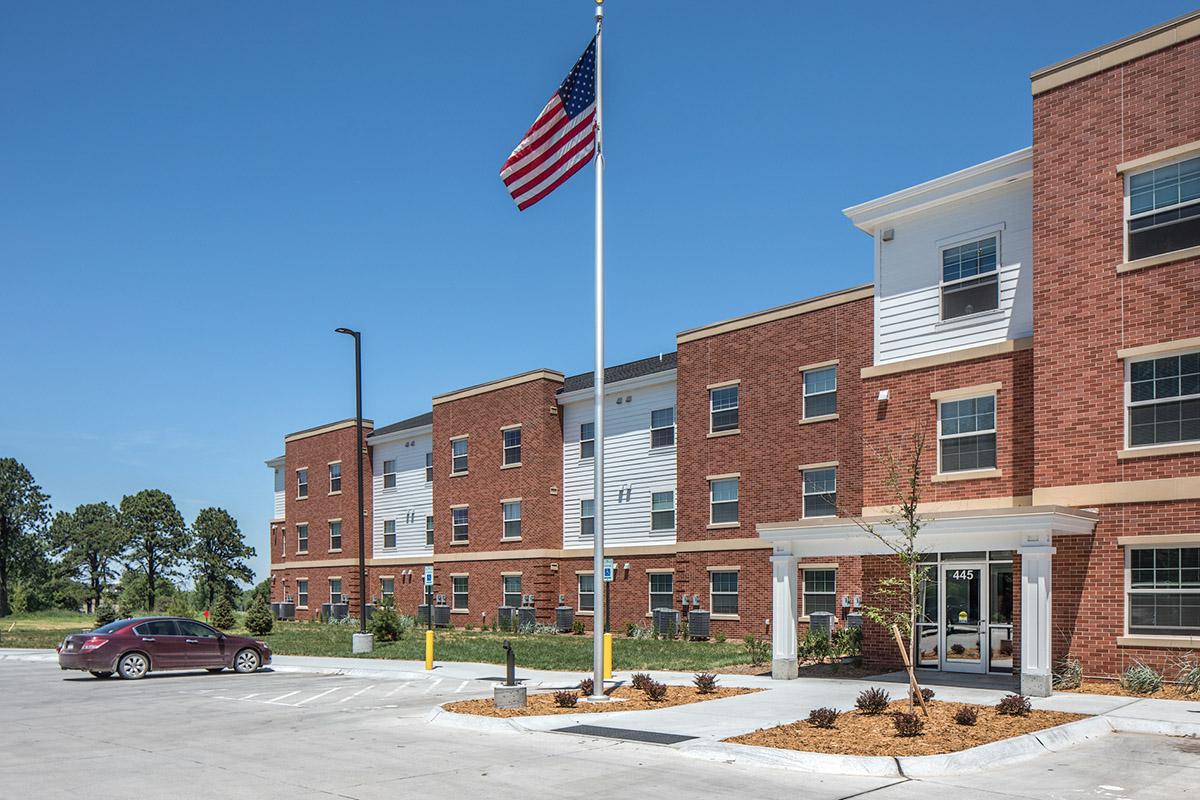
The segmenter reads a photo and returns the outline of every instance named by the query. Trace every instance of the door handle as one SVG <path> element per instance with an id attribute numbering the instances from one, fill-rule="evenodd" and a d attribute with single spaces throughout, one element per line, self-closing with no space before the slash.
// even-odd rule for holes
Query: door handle
<path id="1" fill-rule="evenodd" d="M 151 637 L 143 637 L 140 641 L 147 642 L 155 642 L 156 640 L 155 638 Z"/>
<path id="2" fill-rule="evenodd" d="M 193 643 L 198 643 L 198 639 L 186 639 L 185 641 L 190 644 Z"/>

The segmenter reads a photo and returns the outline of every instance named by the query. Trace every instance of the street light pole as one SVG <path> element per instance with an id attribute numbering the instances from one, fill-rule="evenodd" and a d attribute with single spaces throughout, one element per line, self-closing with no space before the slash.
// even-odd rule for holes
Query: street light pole
<path id="1" fill-rule="evenodd" d="M 363 470 L 363 426 L 362 403 L 361 352 L 361 332 L 342 327 L 335 330 L 338 333 L 353 336 L 355 346 L 356 448 L 357 523 L 359 574 L 359 610 L 360 628 L 354 639 L 353 652 L 372 652 L 372 636 L 366 632 L 366 599 L 367 587 L 365 563 L 365 537 L 363 523 L 365 512 Z"/>

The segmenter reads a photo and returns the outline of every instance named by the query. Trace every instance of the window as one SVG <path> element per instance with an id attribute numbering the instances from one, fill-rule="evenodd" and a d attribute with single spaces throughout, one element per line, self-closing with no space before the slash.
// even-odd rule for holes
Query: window
<path id="1" fill-rule="evenodd" d="M 388 602 L 394 600 L 394 593 L 395 581 L 394 577 L 380 577 L 380 592 L 382 599 Z"/>
<path id="2" fill-rule="evenodd" d="M 807 616 L 814 612 L 822 612 L 835 613 L 836 603 L 836 569 L 804 569 L 803 615 Z"/>
<path id="3" fill-rule="evenodd" d="M 1128 555 L 1128 601 L 1129 615 L 1128 626 L 1130 634 L 1175 635 L 1200 636 L 1200 546 L 1192 547 L 1131 548 Z"/>
<path id="4" fill-rule="evenodd" d="M 594 574 L 577 574 L 578 586 L 578 611 L 594 611 Z"/>
<path id="5" fill-rule="evenodd" d="M 396 521 L 392 519 L 390 520 L 385 520 L 383 524 L 383 548 L 396 548 Z"/>
<path id="6" fill-rule="evenodd" d="M 1153 445 L 1200 440 L 1200 352 L 1131 362 L 1129 366 L 1128 393 L 1129 446 Z"/>
<path id="7" fill-rule="evenodd" d="M 521 428 L 514 428 L 503 431 L 503 465 L 508 466 L 516 465 L 521 463 Z"/>
<path id="8" fill-rule="evenodd" d="M 433 546 L 434 542 L 434 516 L 425 516 L 425 540 L 426 546 Z"/>
<path id="9" fill-rule="evenodd" d="M 667 447 L 675 445 L 675 411 L 674 407 L 655 410 L 651 411 L 651 448 Z"/>
<path id="10" fill-rule="evenodd" d="M 329 546 L 331 551 L 340 550 L 342 546 L 342 526 L 340 521 L 329 521 Z"/>
<path id="11" fill-rule="evenodd" d="M 462 575 L 452 576 L 452 608 L 459 610 L 467 610 L 469 607 L 468 603 L 469 595 L 469 587 L 468 576 Z"/>
<path id="12" fill-rule="evenodd" d="M 803 418 L 807 419 L 817 417 L 831 415 L 837 412 L 836 399 L 836 366 L 805 371 L 803 375 L 804 386 L 803 393 Z"/>
<path id="13" fill-rule="evenodd" d="M 999 302 L 998 247 L 998 236 L 991 236 L 980 240 L 946 248 L 941 251 L 942 260 L 941 307 L 943 320 L 948 320 L 996 309 Z"/>
<path id="14" fill-rule="evenodd" d="M 522 580 L 520 575 L 512 576 L 507 575 L 502 577 L 503 587 L 503 605 L 516 608 L 522 606 Z"/>
<path id="15" fill-rule="evenodd" d="M 594 422 L 588 422 L 580 424 L 580 450 L 579 455 L 580 459 L 594 458 L 595 443 Z"/>
<path id="16" fill-rule="evenodd" d="M 1127 176 L 1127 257 L 1130 261 L 1200 245 L 1200 157 L 1193 158 Z"/>
<path id="17" fill-rule="evenodd" d="M 710 504 L 711 508 L 710 523 L 715 524 L 737 522 L 739 518 L 738 499 L 739 480 L 735 478 L 710 480 Z"/>
<path id="18" fill-rule="evenodd" d="M 581 536 L 594 536 L 595 528 L 595 508 L 594 499 L 584 499 L 580 501 L 580 532 Z"/>
<path id="19" fill-rule="evenodd" d="M 503 539 L 517 539 L 521 538 L 521 501 L 517 501 L 503 502 Z"/>
<path id="20" fill-rule="evenodd" d="M 452 541 L 457 542 L 464 542 L 468 541 L 469 527 L 468 508 L 456 508 L 452 510 Z"/>
<path id="21" fill-rule="evenodd" d="M 458 439 L 451 442 L 452 454 L 452 474 L 465 473 L 468 471 L 468 439 Z"/>
<path id="22" fill-rule="evenodd" d="M 939 471 L 943 473 L 996 468 L 995 396 L 989 396 L 939 402 L 938 432 L 940 464 Z"/>
<path id="23" fill-rule="evenodd" d="M 307 579 L 297 579 L 297 605 L 301 608 L 307 608 L 309 596 L 308 593 L 308 585 L 309 583 Z"/>
<path id="24" fill-rule="evenodd" d="M 141 624 L 133 630 L 134 634 L 140 636 L 176 636 L 180 635 L 175 620 L 156 620 Z"/>
<path id="25" fill-rule="evenodd" d="M 342 593 L 342 580 L 339 578 L 330 578 L 329 582 L 330 598 L 329 602 L 335 604 L 339 604 L 344 601 Z"/>
<path id="26" fill-rule="evenodd" d="M 425 455 L 425 481 L 428 483 L 433 481 L 433 453 L 428 451 Z"/>
<path id="27" fill-rule="evenodd" d="M 739 573 L 735 571 L 711 571 L 710 576 L 710 606 L 712 614 L 723 614 L 734 615 L 738 614 L 738 581 Z"/>
<path id="28" fill-rule="evenodd" d="M 396 461 L 393 459 L 383 461 L 383 488 L 388 489 L 396 488 Z"/>
<path id="29" fill-rule="evenodd" d="M 308 497 L 308 469 L 301 469 L 296 471 L 297 479 L 297 499 L 304 499 Z"/>
<path id="30" fill-rule="evenodd" d="M 297 549 L 297 554 L 303 554 L 308 552 L 308 524 L 301 524 L 296 527 Z"/>
<path id="31" fill-rule="evenodd" d="M 648 577 L 649 581 L 649 607 L 651 612 L 660 608 L 673 609 L 673 573 L 650 573 Z"/>
<path id="32" fill-rule="evenodd" d="M 807 518 L 836 516 L 836 467 L 805 469 L 802 474 L 803 478 L 803 516 Z"/>
<path id="33" fill-rule="evenodd" d="M 674 491 L 652 492 L 652 511 L 651 530 L 657 531 L 664 530 L 673 530 L 675 526 L 675 506 Z"/>
<path id="34" fill-rule="evenodd" d="M 329 476 L 329 494 L 341 493 L 341 463 L 328 464 Z"/>
<path id="35" fill-rule="evenodd" d="M 215 630 L 207 625 L 194 620 L 175 620 L 181 635 L 188 637 L 209 638 L 216 639 L 221 635 Z"/>
<path id="36" fill-rule="evenodd" d="M 710 390 L 710 432 L 737 430 L 739 425 L 738 409 L 739 405 L 739 387 L 735 385 Z"/>

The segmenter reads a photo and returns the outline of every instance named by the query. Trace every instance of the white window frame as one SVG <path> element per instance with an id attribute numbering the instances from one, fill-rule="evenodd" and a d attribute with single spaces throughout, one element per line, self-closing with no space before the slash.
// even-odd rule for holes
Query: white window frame
<path id="1" fill-rule="evenodd" d="M 651 532 L 657 533 L 668 532 L 676 530 L 677 520 L 677 501 L 674 487 L 666 487 L 662 488 L 652 488 L 650 494 L 651 498 L 650 525 Z M 656 495 L 666 494 L 668 492 L 671 496 L 671 505 L 670 509 L 655 509 L 654 504 L 654 499 Z M 655 515 L 667 513 L 671 513 L 671 525 L 668 527 L 655 527 Z"/>
<path id="2" fill-rule="evenodd" d="M 396 547 L 397 541 L 396 519 L 388 519 L 383 521 L 382 543 L 382 547 L 386 549 L 392 549 Z M 390 536 L 392 540 L 391 544 L 388 544 L 388 537 Z"/>
<path id="3" fill-rule="evenodd" d="M 394 601 L 395 597 L 395 576 L 380 576 L 380 596 L 382 600 L 389 597 Z M 386 590 L 385 581 L 391 581 L 392 585 L 392 588 L 390 592 Z"/>
<path id="4" fill-rule="evenodd" d="M 296 470 L 296 479 L 297 483 L 296 500 L 308 499 L 309 493 L 308 468 L 301 468 Z M 300 479 L 303 475 L 303 480 Z M 303 492 L 301 489 L 303 486 Z"/>
<path id="5" fill-rule="evenodd" d="M 725 385 L 710 387 L 708 391 L 709 397 L 709 434 L 730 433 L 740 430 L 740 382 Z M 714 429 L 714 417 L 716 413 L 723 413 L 731 410 L 736 411 L 737 422 L 730 428 Z M 735 402 L 733 406 L 720 409 L 714 409 L 714 393 L 733 389 L 735 396 Z"/>
<path id="6" fill-rule="evenodd" d="M 1169 633 L 1131 632 L 1131 593 L 1136 592 L 1140 594 L 1200 594 L 1200 588 L 1132 588 L 1132 554 L 1133 550 L 1190 549 L 1200 547 L 1200 542 L 1188 543 L 1147 545 L 1125 545 L 1124 564 L 1124 635 L 1134 637 L 1154 637 L 1159 638 L 1200 637 L 1200 629 L 1195 633 Z"/>
<path id="7" fill-rule="evenodd" d="M 461 437 L 450 440 L 451 456 L 451 476 L 467 474 L 469 470 L 469 439 L 465 437 Z M 461 443 L 464 451 L 460 454 L 455 454 L 455 449 Z M 461 470 L 457 468 L 457 461 L 461 458 L 463 461 L 463 467 Z"/>
<path id="8" fill-rule="evenodd" d="M 433 480 L 433 452 L 428 450 L 425 454 L 425 482 L 430 484 Z"/>
<path id="9" fill-rule="evenodd" d="M 340 552 L 342 549 L 342 519 L 333 519 L 328 521 L 329 541 L 329 552 Z M 337 532 L 337 547 L 334 546 L 334 535 L 335 525 Z"/>
<path id="10" fill-rule="evenodd" d="M 383 489 L 387 490 L 396 488 L 397 482 L 396 459 L 385 459 L 382 467 Z"/>
<path id="11" fill-rule="evenodd" d="M 342 473 L 340 460 L 328 464 L 328 470 L 329 488 L 328 495 L 334 495 L 341 494 Z M 336 475 L 333 473 L 336 467 Z M 334 488 L 335 480 L 337 488 Z"/>
<path id="12" fill-rule="evenodd" d="M 998 313 L 1001 309 L 1001 276 L 1003 268 L 1003 232 L 1005 227 L 1003 224 L 980 229 L 937 242 L 938 298 L 938 319 L 940 324 L 951 324 L 966 320 L 972 320 L 985 315 Z M 992 237 L 996 238 L 996 267 L 992 273 L 983 273 L 948 281 L 944 280 L 944 251 L 982 241 Z M 944 316 L 945 290 L 970 281 L 995 273 L 996 304 L 994 308 L 948 318 Z"/>
<path id="13" fill-rule="evenodd" d="M 296 527 L 297 536 L 296 537 L 296 547 L 297 545 L 296 555 L 303 555 L 308 553 L 309 533 L 309 523 L 299 523 Z"/>
<path id="14" fill-rule="evenodd" d="M 595 507 L 594 498 L 580 498 L 579 505 L 579 518 L 580 524 L 579 526 L 580 536 L 584 538 L 589 538 L 594 537 L 595 529 Z M 592 531 L 589 533 L 584 531 L 584 520 L 592 520 Z M 585 508 L 584 503 L 592 502 L 592 514 L 585 514 Z"/>
<path id="15" fill-rule="evenodd" d="M 803 618 L 808 619 L 809 613 L 807 595 L 828 595 L 832 597 L 833 613 L 836 614 L 837 604 L 837 567 L 821 566 L 806 567 L 801 564 L 802 575 L 800 581 L 801 610 Z M 834 587 L 832 591 L 806 592 L 806 573 L 811 572 L 834 572 Z"/>
<path id="16" fill-rule="evenodd" d="M 1133 177 L 1165 167 L 1191 160 L 1197 158 L 1200 154 L 1194 151 L 1176 158 L 1166 159 L 1144 168 L 1130 171 L 1123 174 L 1123 262 L 1130 263 L 1129 252 L 1130 234 L 1129 225 L 1132 220 L 1150 216 L 1160 213 L 1190 206 L 1200 203 L 1200 198 L 1131 215 L 1131 201 L 1130 182 Z M 1173 253 L 1189 250 L 1198 245 L 1192 245 L 1178 250 L 1164 251 L 1163 253 L 1144 257 L 1157 259 L 1166 257 Z"/>
<path id="17" fill-rule="evenodd" d="M 740 522 L 740 477 L 709 479 L 710 525 L 723 525 L 733 526 Z M 714 496 L 715 484 L 732 482 L 737 490 L 737 497 L 733 500 L 715 501 Z M 715 517 L 716 505 L 730 505 L 734 505 L 738 511 L 733 520 L 717 521 Z"/>
<path id="18" fill-rule="evenodd" d="M 502 574 L 501 579 L 501 583 L 502 605 L 508 606 L 514 608 L 518 608 L 522 606 L 523 592 L 523 580 L 521 574 Z M 518 587 L 516 593 L 508 591 L 508 580 L 516 579 Z M 510 596 L 515 594 L 517 601 L 515 605 L 508 603 Z"/>
<path id="19" fill-rule="evenodd" d="M 1156 399 L 1133 402 L 1132 397 L 1132 385 L 1131 376 L 1133 364 L 1157 360 L 1162 358 L 1179 357 L 1199 352 L 1194 348 L 1182 348 L 1175 350 L 1156 354 L 1142 358 L 1126 358 L 1124 370 L 1124 440 L 1126 448 L 1132 450 L 1163 447 L 1200 442 L 1200 439 L 1191 439 L 1169 442 L 1134 445 L 1131 440 L 1132 428 L 1131 424 L 1132 408 L 1198 399 L 1200 399 L 1200 394 L 1181 395 L 1167 399 Z"/>
<path id="20" fill-rule="evenodd" d="M 837 413 L 837 391 L 838 385 L 837 364 L 808 369 L 801 373 L 802 391 L 802 419 L 810 419 L 832 416 Z M 832 371 L 834 380 L 833 389 L 819 392 L 808 392 L 807 375 L 827 371 Z M 832 394 L 834 398 L 834 411 L 821 414 L 808 414 L 808 407 L 809 397 L 818 397 Z"/>
<path id="21" fill-rule="evenodd" d="M 433 515 L 425 515 L 425 541 L 427 547 L 433 546 L 434 530 L 434 519 Z"/>
<path id="22" fill-rule="evenodd" d="M 676 436 L 677 438 L 675 406 L 663 407 L 665 408 L 652 409 L 650 413 L 650 449 L 664 449 L 676 446 Z M 665 411 L 670 411 L 672 420 L 670 426 L 660 426 L 656 427 L 654 424 L 654 414 Z M 656 445 L 654 442 L 654 436 L 656 432 L 670 430 L 671 441 L 667 444 L 660 444 Z"/>
<path id="23" fill-rule="evenodd" d="M 469 508 L 465 506 L 451 508 L 452 528 L 452 543 L 464 543 L 469 541 Z M 462 520 L 461 525 L 458 520 L 458 512 L 462 512 Z M 462 528 L 463 536 L 459 538 L 459 528 Z"/>
<path id="24" fill-rule="evenodd" d="M 296 582 L 297 595 L 296 599 L 298 608 L 304 609 L 308 608 L 309 591 L 308 586 L 310 581 L 306 578 L 299 578 Z"/>
<path id="25" fill-rule="evenodd" d="M 521 448 L 522 444 L 521 425 L 511 427 L 501 430 L 502 438 L 502 466 L 507 467 L 521 466 Z M 516 437 L 516 444 L 510 444 L 508 440 L 513 433 Z M 515 460 L 509 460 L 514 450 L 515 450 Z"/>
<path id="26" fill-rule="evenodd" d="M 648 613 L 652 615 L 655 608 L 674 608 L 674 572 L 671 570 L 663 570 L 659 571 L 651 571 L 647 572 L 647 589 Z M 666 592 L 657 592 L 653 591 L 653 579 L 665 575 L 671 580 L 671 591 L 670 589 L 671 600 L 669 606 L 655 606 L 653 599 L 655 595 L 661 596 L 667 594 Z"/>
<path id="27" fill-rule="evenodd" d="M 740 591 L 741 587 L 740 570 L 736 568 L 709 568 L 709 609 L 713 617 L 735 617 L 740 615 Z M 722 591 L 717 593 L 714 588 L 714 575 L 719 574 L 735 574 L 737 589 L 733 592 Z M 735 599 L 736 611 L 717 611 L 714 599 L 716 595 L 727 596 L 732 595 Z"/>
<path id="28" fill-rule="evenodd" d="M 580 426 L 579 460 L 588 460 L 594 458 L 595 448 L 595 431 L 594 422 L 582 422 Z M 592 447 L 592 454 L 584 456 L 584 443 L 591 443 Z M 584 433 L 584 427 L 590 425 L 592 428 L 591 437 L 585 438 Z"/>
<path id="29" fill-rule="evenodd" d="M 589 615 L 594 613 L 595 605 L 595 586 L 594 573 L 589 571 L 576 573 L 577 593 L 577 601 L 576 614 L 582 614 Z M 586 577 L 592 580 L 592 591 L 586 593 L 582 589 L 582 579 Z M 591 597 L 591 608 L 583 609 L 583 597 L 586 595 Z"/>
<path id="30" fill-rule="evenodd" d="M 332 576 L 328 578 L 329 596 L 329 602 L 332 604 L 339 604 L 345 602 L 345 594 L 343 591 L 343 579 L 339 576 Z M 334 583 L 336 582 L 338 588 L 336 594 L 334 590 Z M 335 594 L 338 599 L 335 600 Z"/>
<path id="31" fill-rule="evenodd" d="M 944 475 L 948 474 L 956 476 L 977 473 L 990 472 L 999 468 L 999 448 L 1000 444 L 997 427 L 997 419 L 999 414 L 997 393 L 993 391 L 959 397 L 954 397 L 938 400 L 936 409 L 937 423 L 937 475 Z M 989 434 L 996 436 L 996 463 L 991 467 L 982 467 L 966 470 L 956 470 L 948 473 L 943 469 L 942 458 L 942 442 L 951 439 L 981 436 Z M 955 434 L 943 435 L 941 409 L 944 404 L 969 400 L 977 400 L 986 397 L 991 397 L 993 401 L 993 427 L 989 429 Z"/>
<path id="32" fill-rule="evenodd" d="M 519 541 L 522 537 L 522 500 L 519 498 L 502 501 L 502 541 Z M 509 530 L 510 524 L 515 522 L 516 531 L 515 535 L 510 534 Z M 510 509 L 515 507 L 515 516 L 509 516 Z"/>
<path id="33" fill-rule="evenodd" d="M 463 574 L 459 575 L 451 575 L 451 610 L 461 612 L 469 610 L 469 575 Z M 463 583 L 463 589 L 460 593 L 458 589 L 458 582 L 460 579 Z M 460 595 L 463 599 L 463 604 L 459 606 L 459 599 Z"/>
<path id="34" fill-rule="evenodd" d="M 837 511 L 837 465 L 820 467 L 812 467 L 801 470 L 802 494 L 802 518 L 830 518 L 838 516 Z M 830 493 L 824 492 L 808 492 L 807 473 L 831 470 L 834 474 L 834 489 L 832 493 L 834 509 L 834 514 L 829 514 L 812 516 L 808 515 L 807 496 L 822 496 Z"/>

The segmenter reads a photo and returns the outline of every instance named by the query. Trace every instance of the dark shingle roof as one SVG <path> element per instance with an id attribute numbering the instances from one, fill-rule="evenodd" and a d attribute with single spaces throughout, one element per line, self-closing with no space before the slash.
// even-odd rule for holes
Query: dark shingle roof
<path id="1" fill-rule="evenodd" d="M 676 369 L 676 352 L 671 352 L 606 368 L 605 373 L 606 384 Z M 565 393 L 593 387 L 593 372 L 588 372 L 566 378 L 560 392 Z"/>
<path id="2" fill-rule="evenodd" d="M 426 412 L 426 413 L 409 418 L 374 430 L 370 436 L 374 437 L 405 430 L 417 428 L 431 424 L 433 417 L 432 412 Z"/>

